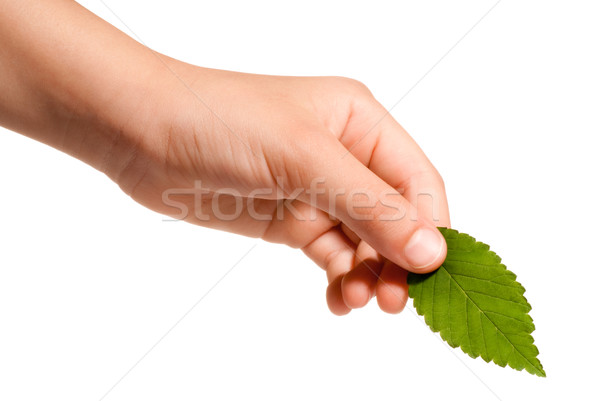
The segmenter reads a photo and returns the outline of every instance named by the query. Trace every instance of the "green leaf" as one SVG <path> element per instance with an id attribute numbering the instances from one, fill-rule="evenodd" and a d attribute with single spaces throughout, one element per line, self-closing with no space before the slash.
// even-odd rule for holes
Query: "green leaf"
<path id="1" fill-rule="evenodd" d="M 410 296 L 419 315 L 423 315 L 427 324 L 435 332 L 440 332 L 441 337 L 452 347 L 459 347 L 473 358 L 480 356 L 487 362 L 491 361 L 503 367 L 507 365 L 517 370 L 526 369 L 529 373 L 544 377 L 546 375 L 540 362 L 537 358 L 538 350 L 531 335 L 535 327 L 528 313 L 532 308 L 523 295 L 525 291 L 524 287 L 516 281 L 516 275 L 507 269 L 501 262 L 501 258 L 489 249 L 488 245 L 476 241 L 473 237 L 451 229 L 439 228 L 446 240 L 448 250 L 446 259 L 439 269 L 431 273 L 422 275 L 410 273 L 408 279 Z"/>

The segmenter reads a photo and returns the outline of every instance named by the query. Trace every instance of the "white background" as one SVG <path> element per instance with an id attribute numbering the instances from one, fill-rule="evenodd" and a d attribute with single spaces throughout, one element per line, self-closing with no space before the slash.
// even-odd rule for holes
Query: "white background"
<path id="1" fill-rule="evenodd" d="M 102 174 L 68 156 L 4 129 L 0 134 L 0 400 L 104 400 L 340 399 L 355 400 L 444 399 L 478 400 L 589 399 L 597 397 L 599 241 L 598 147 L 600 99 L 600 10 L 596 1 L 500 1 L 461 42 L 457 43 L 497 1 L 210 1 L 109 1 L 105 2 L 145 44 L 169 55 L 201 66 L 280 75 L 344 75 L 364 81 L 387 108 L 399 102 L 391 112 L 419 142 L 445 178 L 454 227 L 490 244 L 526 288 L 537 330 L 533 333 L 548 377 L 544 379 L 472 359 L 440 342 L 409 306 L 401 315 L 385 315 L 374 304 L 341 318 L 329 314 L 325 302 L 326 276 L 297 250 L 171 221 L 136 205 Z M 81 2 L 125 32 L 133 34 L 98 0 Z M 254 244 L 250 253 L 200 302 L 196 303 Z M 163 335 L 196 304 L 172 331 Z"/>

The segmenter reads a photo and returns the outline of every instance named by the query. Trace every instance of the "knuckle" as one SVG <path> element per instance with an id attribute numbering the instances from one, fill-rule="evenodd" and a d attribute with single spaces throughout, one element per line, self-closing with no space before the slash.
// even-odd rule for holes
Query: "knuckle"
<path id="1" fill-rule="evenodd" d="M 445 182 L 442 176 L 439 172 L 434 166 L 431 173 L 433 181 L 437 184 L 443 189 L 445 190 Z"/>
<path id="2" fill-rule="evenodd" d="M 372 94 L 370 90 L 367 86 L 367 85 L 362 82 L 355 79 L 350 78 L 346 78 L 346 84 L 351 91 L 355 94 L 363 95 L 371 98 Z"/>
<path id="3" fill-rule="evenodd" d="M 429 165 L 425 166 L 418 172 L 414 174 L 413 178 L 425 185 L 431 185 L 438 186 L 444 189 L 445 185 L 443 178 L 437 169 L 433 165 L 429 164 Z"/>
<path id="4" fill-rule="evenodd" d="M 359 96 L 372 97 L 372 94 L 368 87 L 362 82 L 358 80 L 352 78 L 344 77 L 330 77 L 331 83 L 340 91 L 349 95 L 354 96 Z"/>

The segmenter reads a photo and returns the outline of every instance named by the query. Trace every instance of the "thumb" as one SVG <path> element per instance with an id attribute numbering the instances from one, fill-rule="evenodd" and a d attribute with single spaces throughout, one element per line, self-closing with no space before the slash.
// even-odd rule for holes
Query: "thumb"
<path id="1" fill-rule="evenodd" d="M 301 197 L 303 201 L 310 203 L 340 220 L 384 257 L 407 270 L 419 273 L 425 273 L 437 269 L 445 259 L 447 250 L 444 238 L 431 221 L 419 216 L 416 208 L 395 189 L 374 173 L 347 151 L 337 140 L 326 152 L 322 149 L 320 154 L 333 155 L 327 158 L 312 159 L 310 165 L 305 165 L 306 176 L 303 185 L 306 190 Z"/>

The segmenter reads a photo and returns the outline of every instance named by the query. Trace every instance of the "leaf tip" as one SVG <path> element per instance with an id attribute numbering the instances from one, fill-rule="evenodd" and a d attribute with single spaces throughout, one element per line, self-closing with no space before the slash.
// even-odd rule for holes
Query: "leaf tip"
<path id="1" fill-rule="evenodd" d="M 542 365 L 536 357 L 539 353 L 531 333 L 536 329 L 529 313 L 531 306 L 524 295 L 526 289 L 516 280 L 517 276 L 501 263 L 502 259 L 486 244 L 478 241 L 470 235 L 446 228 L 438 228 L 447 241 L 448 255 L 440 268 L 432 273 L 422 274 L 409 273 L 407 281 L 409 286 L 408 291 L 418 315 L 424 316 L 426 324 L 453 348 L 458 347 L 472 358 L 481 357 L 486 363 L 491 361 L 502 367 L 508 366 L 518 371 L 524 370 L 533 375 L 547 377 Z"/>

